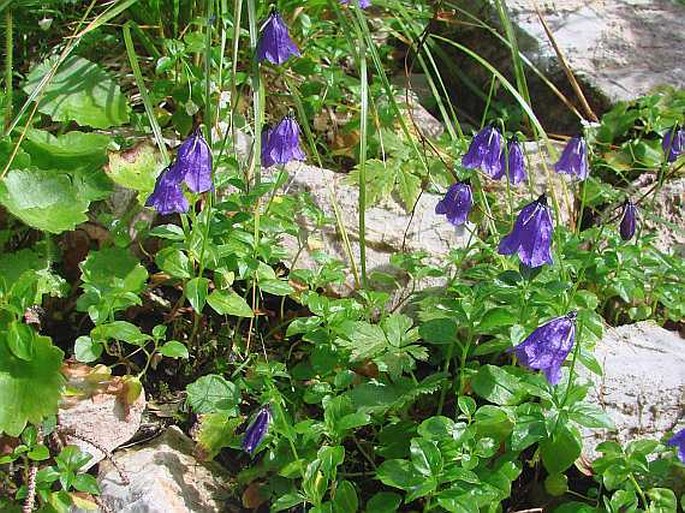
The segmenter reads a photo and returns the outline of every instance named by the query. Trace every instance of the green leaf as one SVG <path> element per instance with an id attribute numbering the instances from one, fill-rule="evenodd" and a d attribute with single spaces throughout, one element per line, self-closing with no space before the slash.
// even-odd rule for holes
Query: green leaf
<path id="1" fill-rule="evenodd" d="M 19 436 L 28 422 L 39 424 L 46 416 L 56 414 L 64 379 L 60 371 L 64 353 L 52 344 L 48 337 L 36 336 L 34 342 L 34 358 L 30 361 L 22 360 L 10 353 L 7 345 L 0 341 L 0 398 L 0 431 L 14 437 Z"/>
<path id="2" fill-rule="evenodd" d="M 494 330 L 499 330 L 512 325 L 518 320 L 518 315 L 510 308 L 494 308 L 487 311 L 483 316 L 477 326 L 477 333 L 490 333 Z"/>
<path id="3" fill-rule="evenodd" d="M 649 511 L 651 513 L 669 513 L 677 511 L 677 500 L 675 494 L 671 489 L 665 488 L 652 488 L 647 491 L 647 495 L 651 500 Z"/>
<path id="4" fill-rule="evenodd" d="M 140 203 L 144 203 L 144 199 L 153 191 L 156 179 L 163 165 L 159 151 L 147 141 L 122 153 L 109 152 L 109 162 L 106 168 L 108 176 L 117 184 L 130 189 L 138 191 Z M 167 227 L 176 225 L 163 225 L 153 229 L 151 233 Z M 163 235 L 154 234 L 159 237 Z"/>
<path id="5" fill-rule="evenodd" d="M 419 177 L 403 166 L 399 166 L 397 176 L 396 174 L 397 192 L 407 212 L 411 211 L 421 191 L 421 181 Z"/>
<path id="6" fill-rule="evenodd" d="M 369 513 L 396 513 L 402 501 L 401 495 L 391 492 L 378 492 L 366 503 L 366 511 Z"/>
<path id="7" fill-rule="evenodd" d="M 44 444 L 39 444 L 34 447 L 29 453 L 27 453 L 28 458 L 34 461 L 42 461 L 46 460 L 50 458 L 50 452 L 47 446 L 43 445 Z"/>
<path id="8" fill-rule="evenodd" d="M 107 149 L 111 141 L 110 136 L 102 134 L 71 131 L 56 137 L 49 132 L 37 129 L 27 129 L 26 137 L 22 145 L 31 156 L 31 164 L 42 169 L 60 169 L 71 170 L 75 168 L 86 168 L 101 169 L 107 161 Z"/>
<path id="9" fill-rule="evenodd" d="M 180 342 L 175 340 L 172 340 L 167 342 L 159 348 L 159 352 L 164 356 L 174 358 L 189 359 L 189 354 L 188 350 L 186 346 Z"/>
<path id="10" fill-rule="evenodd" d="M 234 431 L 243 423 L 244 419 L 240 417 L 231 418 L 224 412 L 203 415 L 200 420 L 200 427 L 198 435 L 198 447 L 203 460 L 212 460 L 219 452 L 223 447 L 239 446 L 239 438 Z"/>
<path id="11" fill-rule="evenodd" d="M 573 502 L 568 502 L 561 505 L 554 510 L 553 513 L 601 513 L 605 510 L 600 510 L 585 503 L 575 501 L 571 501 Z"/>
<path id="12" fill-rule="evenodd" d="M 441 453 L 434 442 L 421 438 L 415 438 L 411 440 L 410 449 L 410 457 L 415 469 L 421 474 L 425 476 L 438 476 L 442 469 L 443 462 Z"/>
<path id="13" fill-rule="evenodd" d="M 501 408 L 489 405 L 485 405 L 478 409 L 475 415 L 475 426 L 477 431 L 480 436 L 485 436 L 494 438 L 500 441 L 504 440 L 510 433 L 514 424 L 505 411 Z"/>
<path id="14" fill-rule="evenodd" d="M 187 386 L 187 401 L 196 413 L 210 413 L 223 412 L 229 415 L 233 415 L 237 414 L 237 406 L 240 400 L 238 388 L 231 382 L 221 376 L 212 374 L 200 378 Z"/>
<path id="15" fill-rule="evenodd" d="M 81 492 L 97 495 L 100 493 L 99 486 L 95 477 L 89 474 L 77 474 L 73 479 L 72 484 L 73 488 Z"/>
<path id="16" fill-rule="evenodd" d="M 302 495 L 295 493 L 289 493 L 282 496 L 275 500 L 271 506 L 270 511 L 271 513 L 275 513 L 286 510 L 290 509 L 298 505 L 303 503 L 305 499 Z"/>
<path id="17" fill-rule="evenodd" d="M 209 281 L 207 278 L 201 277 L 197 277 L 188 281 L 185 286 L 185 293 L 195 312 L 201 313 L 205 305 L 208 293 Z"/>
<path id="18" fill-rule="evenodd" d="M 88 336 L 79 336 L 75 342 L 74 351 L 76 359 L 81 362 L 88 363 L 95 361 L 99 358 L 103 350 L 102 343 L 94 341 Z"/>
<path id="19" fill-rule="evenodd" d="M 38 109 L 42 113 L 51 116 L 54 121 L 75 121 L 80 124 L 103 129 L 128 123 L 128 104 L 119 87 L 101 67 L 85 59 L 74 55 L 65 60 L 43 90 Z M 57 58 L 52 57 L 30 70 L 24 90 L 28 95 L 35 90 L 41 81 L 50 71 Z"/>
<path id="20" fill-rule="evenodd" d="M 35 332 L 30 326 L 13 320 L 9 325 L 6 333 L 8 346 L 13 355 L 21 359 L 28 361 L 32 360 L 35 354 L 34 344 Z"/>
<path id="21" fill-rule="evenodd" d="M 259 286 L 261 290 L 270 294 L 281 296 L 285 296 L 294 292 L 294 290 L 290 284 L 286 281 L 277 279 L 270 279 L 266 280 L 259 280 Z"/>
<path id="22" fill-rule="evenodd" d="M 126 321 L 113 321 L 113 322 L 97 326 L 90 331 L 91 338 L 100 341 L 105 341 L 109 339 L 114 339 L 123 341 L 138 346 L 142 345 L 151 338 L 149 335 L 143 334 L 137 326 Z"/>
<path id="23" fill-rule="evenodd" d="M 471 381 L 471 385 L 474 391 L 480 396 L 493 403 L 500 405 L 514 405 L 520 403 L 527 395 L 520 383 L 520 379 L 508 372 L 503 368 L 491 365 L 486 365 L 480 368 L 478 372 Z"/>
<path id="24" fill-rule="evenodd" d="M 241 317 L 251 318 L 254 314 L 252 309 L 243 297 L 239 296 L 235 291 L 223 291 L 215 290 L 208 296 L 207 301 L 212 308 L 218 313 L 222 315 L 231 315 Z"/>
<path id="25" fill-rule="evenodd" d="M 408 490 L 417 485 L 423 478 L 415 472 L 414 467 L 409 461 L 401 459 L 392 459 L 383 461 L 376 471 L 376 476 L 383 484 L 404 490 Z"/>
<path id="26" fill-rule="evenodd" d="M 576 428 L 561 423 L 551 437 L 540 443 L 540 448 L 542 460 L 545 467 L 550 474 L 561 473 L 570 467 L 580 455 L 582 450 L 582 440 L 580 434 Z"/>
<path id="27" fill-rule="evenodd" d="M 180 249 L 172 247 L 168 247 L 159 251 L 154 259 L 159 268 L 167 273 L 172 277 L 179 278 L 190 278 L 191 276 L 192 268 L 188 256 Z"/>
<path id="28" fill-rule="evenodd" d="M 576 403 L 573 406 L 569 414 L 569 418 L 584 427 L 591 428 L 615 429 L 613 420 L 609 417 L 607 413 L 598 406 L 593 404 L 585 403 Z"/>
<path id="29" fill-rule="evenodd" d="M 72 229 L 77 225 L 88 220 L 85 214 L 89 206 L 89 201 L 81 197 L 79 191 L 73 182 L 69 174 L 56 170 L 42 170 L 34 167 L 25 169 L 12 169 L 0 183 L 0 202 L 10 212 L 25 223 L 32 227 L 55 234 Z"/>
<path id="30" fill-rule="evenodd" d="M 345 480 L 338 483 L 333 500 L 333 513 L 357 513 L 359 507 L 359 503 L 356 491 L 353 484 L 350 482 Z"/>
<path id="31" fill-rule="evenodd" d="M 181 241 L 185 240 L 185 235 L 182 228 L 176 225 L 172 224 L 167 224 L 158 226 L 149 231 L 149 235 L 170 240 Z"/>
<path id="32" fill-rule="evenodd" d="M 439 505 L 450 513 L 479 513 L 480 510 L 477 503 L 474 499 L 473 495 L 462 489 L 455 487 L 456 488 L 446 490 L 440 493 L 437 497 Z"/>

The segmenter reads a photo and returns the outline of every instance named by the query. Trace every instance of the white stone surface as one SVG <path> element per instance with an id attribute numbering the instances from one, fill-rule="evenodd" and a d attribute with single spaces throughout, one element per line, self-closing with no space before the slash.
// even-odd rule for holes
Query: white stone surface
<path id="1" fill-rule="evenodd" d="M 116 453 L 116 460 L 131 483 L 123 484 L 119 473 L 107 460 L 101 464 L 98 480 L 101 487 L 101 501 L 113 511 L 120 513 L 214 513 L 225 510 L 224 503 L 228 496 L 227 491 L 228 476 L 217 463 L 199 463 L 192 454 L 194 443 L 174 425 L 161 436 L 146 445 L 128 449 Z"/>
<path id="2" fill-rule="evenodd" d="M 594 354 L 604 369 L 604 375 L 600 377 L 585 371 L 582 376 L 590 379 L 594 385 L 586 400 L 601 407 L 615 423 L 616 431 L 598 430 L 588 430 L 584 433 L 585 453 L 591 457 L 595 457 L 594 448 L 601 441 L 613 439 L 623 443 L 642 438 L 653 438 L 660 439 L 670 430 L 685 426 L 685 341 L 675 333 L 664 329 L 648 321 L 645 321 L 608 330 L 603 339 L 597 344 Z"/>
<path id="3" fill-rule="evenodd" d="M 534 57 L 536 61 L 557 59 L 536 13 L 536 4 L 549 26 L 555 40 L 565 55 L 573 72 L 602 92 L 612 101 L 633 99 L 649 92 L 659 85 L 685 86 L 685 30 L 683 26 L 685 7 L 682 3 L 670 0 L 509 0 L 507 4 L 515 24 L 535 39 L 539 46 Z"/>

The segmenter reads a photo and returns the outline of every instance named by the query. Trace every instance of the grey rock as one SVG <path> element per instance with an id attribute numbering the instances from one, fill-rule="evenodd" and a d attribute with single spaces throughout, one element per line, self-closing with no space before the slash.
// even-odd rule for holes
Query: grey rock
<path id="1" fill-rule="evenodd" d="M 116 453 L 115 460 L 128 480 L 128 484 L 123 483 L 118 471 L 107 459 L 101 464 L 98 479 L 101 489 L 101 500 L 110 510 L 120 513 L 214 513 L 226 510 L 228 475 L 216 462 L 201 463 L 193 455 L 194 442 L 173 425 L 162 435 L 146 445 L 133 447 Z"/>
<path id="2" fill-rule="evenodd" d="M 685 69 L 682 52 L 685 42 L 682 20 L 685 16 L 685 5 L 669 0 L 601 0 L 589 2 L 585 0 L 511 0 L 507 3 L 515 24 L 535 40 L 536 44 L 528 55 L 544 69 L 549 68 L 549 60 L 556 60 L 556 55 L 538 18 L 535 8 L 537 4 L 552 33 L 554 39 L 566 57 L 571 68 L 580 79 L 599 91 L 611 101 L 629 100 L 648 93 L 658 86 L 667 84 L 679 87 L 685 86 Z"/>
<path id="3" fill-rule="evenodd" d="M 583 370 L 581 375 L 590 380 L 593 386 L 588 395 L 588 401 L 601 407 L 615 423 L 616 431 L 602 430 L 586 430 L 584 434 L 584 453 L 593 460 L 597 455 L 594 449 L 598 443 L 607 440 L 614 440 L 624 444 L 636 439 L 647 438 L 661 439 L 668 431 L 685 425 L 685 341 L 676 334 L 646 321 L 609 330 L 595 348 L 594 355 L 603 367 L 604 375 L 600 377 Z"/>
<path id="4" fill-rule="evenodd" d="M 657 237 L 655 243 L 658 248 L 667 253 L 671 253 L 685 258 L 685 178 L 680 177 L 668 181 L 654 194 L 649 196 L 638 208 L 643 214 L 639 217 L 643 232 L 647 231 L 655 233 Z M 643 174 L 634 184 L 640 191 L 634 195 L 639 198 L 656 187 L 656 177 L 651 174 Z"/>

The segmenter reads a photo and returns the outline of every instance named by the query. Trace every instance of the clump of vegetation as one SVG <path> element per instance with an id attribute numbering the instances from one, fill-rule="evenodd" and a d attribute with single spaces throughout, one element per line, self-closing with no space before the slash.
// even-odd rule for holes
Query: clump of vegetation
<path id="1" fill-rule="evenodd" d="M 65 434 L 56 417 L 71 365 L 91 364 L 94 377 L 122 376 L 117 399 L 130 406 L 144 389 L 160 402 L 182 390 L 186 407 L 176 420 L 188 432 L 193 425 L 200 455 L 223 463 L 235 476 L 235 504 L 272 511 L 348 512 L 423 511 L 471 513 L 543 509 L 556 512 L 676 511 L 683 506 L 684 432 L 665 439 L 599 444 L 600 457 L 581 473 L 582 430 L 612 428 L 612 420 L 597 406 L 584 401 L 589 389 L 578 371 L 603 372 L 592 351 L 605 328 L 648 318 L 671 328 L 685 319 L 685 263 L 659 248 L 646 222 L 663 185 L 682 173 L 685 148 L 685 91 L 667 90 L 615 107 L 596 124 L 581 123 L 560 154 L 538 121 L 527 93 L 521 57 L 513 52 L 516 86 L 474 50 L 423 29 L 437 22 L 429 2 L 312 0 L 306 3 L 140 1 L 107 3 L 57 2 L 18 5 L 0 2 L 6 46 L 0 162 L 0 510 L 67 512 L 72 506 L 93 507 L 99 502 L 96 478 L 81 471 L 90 456 L 58 443 Z M 467 244 L 444 255 L 397 253 L 390 262 L 397 274 L 374 273 L 367 268 L 366 217 L 368 206 L 391 197 L 410 212 L 424 192 L 444 192 L 435 215 L 471 234 Z M 510 105 L 489 101 L 479 124 L 451 102 L 441 79 L 441 45 L 450 45 L 474 58 L 511 97 Z M 346 172 L 359 193 L 358 223 L 329 218 L 308 194 L 284 186 L 303 160 Z M 414 122 L 389 74 L 398 65 L 387 32 L 407 43 L 406 69 L 421 68 L 446 133 L 430 140 Z M 307 249 L 301 221 L 318 229 L 335 225 L 348 252 L 348 262 L 338 262 L 321 250 L 312 252 L 313 268 L 299 268 L 297 256 Z M 523 144 L 524 138 L 556 155 L 542 191 Z M 394 302 L 400 274 L 409 282 L 410 294 Z M 425 278 L 441 278 L 442 287 L 422 291 L 419 285 Z M 330 292 L 347 282 L 355 288 L 346 298 Z M 654 185 L 645 192 L 633 180 L 652 175 Z M 283 243 L 285 236 L 300 243 L 294 255 Z M 351 235 L 358 239 L 359 255 L 352 250 Z"/>

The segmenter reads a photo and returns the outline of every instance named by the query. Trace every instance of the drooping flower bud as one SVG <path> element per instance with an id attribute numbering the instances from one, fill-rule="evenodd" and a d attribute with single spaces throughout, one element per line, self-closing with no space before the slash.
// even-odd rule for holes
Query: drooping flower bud
<path id="1" fill-rule="evenodd" d="M 525 160 L 523 151 L 521 146 L 515 138 L 512 138 L 507 145 L 507 151 L 502 153 L 501 159 L 502 175 L 504 175 L 505 170 L 511 184 L 516 185 L 526 180 L 527 176 L 525 168 Z"/>
<path id="2" fill-rule="evenodd" d="M 182 143 L 178 150 L 176 165 L 183 174 L 184 180 L 192 192 L 199 193 L 207 191 L 212 188 L 212 157 L 210 148 L 198 129 L 188 138 Z"/>
<path id="3" fill-rule="evenodd" d="M 533 370 L 542 370 L 550 384 L 555 385 L 561 380 L 561 368 L 572 348 L 575 340 L 575 322 L 577 313 L 573 311 L 564 316 L 553 319 L 535 329 L 523 342 L 511 349 L 516 355 L 521 365 Z"/>
<path id="4" fill-rule="evenodd" d="M 569 140 L 563 151 L 559 161 L 553 166 L 558 173 L 568 174 L 576 177 L 582 180 L 586 179 L 589 173 L 589 168 L 586 142 L 583 137 L 578 136 Z"/>
<path id="5" fill-rule="evenodd" d="M 676 433 L 667 441 L 667 445 L 677 447 L 678 458 L 682 461 L 681 462 L 685 463 L 685 429 L 681 429 L 680 431 Z"/>
<path id="6" fill-rule="evenodd" d="M 182 171 L 175 162 L 163 170 L 161 174 L 157 178 L 154 190 L 147 200 L 145 206 L 153 207 L 157 210 L 159 214 L 165 215 L 173 213 L 180 213 L 187 212 L 189 208 L 189 204 L 182 191 L 181 184 L 184 176 Z"/>
<path id="7" fill-rule="evenodd" d="M 663 150 L 667 158 L 667 162 L 672 162 L 676 160 L 678 156 L 685 151 L 685 128 L 674 127 L 665 134 L 662 143 Z"/>
<path id="8" fill-rule="evenodd" d="M 619 229 L 620 235 L 623 240 L 629 240 L 634 236 L 636 229 L 637 208 L 631 200 L 627 199 L 624 204 L 622 216 Z"/>
<path id="9" fill-rule="evenodd" d="M 268 431 L 269 426 L 271 422 L 271 413 L 269 407 L 265 406 L 259 410 L 252 423 L 248 427 L 242 442 L 243 449 L 251 455 L 264 438 Z"/>
<path id="10" fill-rule="evenodd" d="M 462 159 L 462 164 L 465 168 L 472 169 L 480 169 L 494 179 L 501 178 L 503 171 L 501 157 L 503 146 L 503 139 L 499 131 L 495 127 L 489 126 L 483 129 L 474 136 L 467 152 Z"/>
<path id="11" fill-rule="evenodd" d="M 500 254 L 506 255 L 518 253 L 520 260 L 525 266 L 533 268 L 538 267 L 546 263 L 550 264 L 553 262 L 551 254 L 551 242 L 553 231 L 553 225 L 550 210 L 547 204 L 546 197 L 543 193 L 538 199 L 524 207 L 519 214 L 511 232 L 501 240 L 498 250 Z"/>
<path id="12" fill-rule="evenodd" d="M 473 205 L 472 191 L 470 185 L 461 181 L 450 186 L 444 198 L 438 202 L 435 209 L 435 213 L 439 215 L 446 215 L 449 222 L 455 226 L 459 226 L 465 223 Z"/>
<path id="13" fill-rule="evenodd" d="M 278 12 L 275 9 L 269 16 L 267 20 L 263 26 L 257 48 L 257 57 L 258 61 L 268 60 L 270 62 L 277 65 L 282 65 L 292 56 L 301 56 L 298 48 L 289 35 L 287 26 Z"/>
<path id="14" fill-rule="evenodd" d="M 262 166 L 267 167 L 276 164 L 285 164 L 292 160 L 305 160 L 306 156 L 300 146 L 300 130 L 296 120 L 290 116 L 285 116 L 274 128 L 265 130 L 262 135 L 262 149 L 261 154 Z"/>

